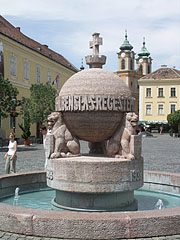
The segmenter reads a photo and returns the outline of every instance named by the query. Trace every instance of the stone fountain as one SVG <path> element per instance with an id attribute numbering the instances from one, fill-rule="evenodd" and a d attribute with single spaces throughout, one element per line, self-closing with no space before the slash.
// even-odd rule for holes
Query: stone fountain
<path id="1" fill-rule="evenodd" d="M 70 77 L 63 86 L 56 100 L 56 111 L 48 117 L 48 121 L 52 123 L 52 127 L 51 134 L 47 136 L 47 148 L 46 157 L 48 158 L 47 169 L 47 185 L 56 190 L 56 196 L 53 203 L 56 206 L 66 209 L 88 211 L 112 211 L 133 210 L 137 210 L 137 203 L 134 197 L 134 190 L 140 188 L 143 184 L 143 159 L 141 155 L 141 136 L 135 134 L 138 121 L 138 117 L 134 112 L 135 99 L 131 95 L 130 90 L 119 76 L 109 71 L 106 71 L 101 68 L 106 59 L 105 56 L 99 56 L 99 45 L 102 44 L 102 38 L 99 38 L 99 33 L 94 33 L 90 46 L 93 50 L 93 55 L 86 57 L 87 64 L 90 64 L 90 69 L 79 72 Z M 79 140 L 89 141 L 90 155 L 82 156 L 80 153 L 80 147 Z"/>
<path id="2" fill-rule="evenodd" d="M 49 115 L 48 120 L 52 127 L 51 133 L 47 137 L 47 147 L 46 156 L 48 160 L 47 172 L 42 171 L 0 175 L 0 199 L 14 194 L 15 189 L 18 197 L 19 187 L 22 192 L 38 190 L 49 186 L 56 189 L 56 196 L 53 202 L 55 206 L 75 211 L 56 211 L 27 208 L 0 203 L 0 231 L 0 235 L 6 237 L 15 234 L 21 238 L 34 237 L 65 239 L 133 239 L 137 238 L 144 239 L 150 239 L 160 237 L 159 239 L 180 239 L 180 207 L 159 210 L 137 211 L 122 211 L 124 210 L 137 210 L 137 203 L 134 197 L 134 191 L 143 185 L 143 159 L 141 155 L 141 138 L 135 132 L 138 119 L 134 112 L 134 101 L 128 88 L 116 74 L 100 69 L 105 62 L 105 56 L 99 56 L 99 46 L 102 42 L 102 38 L 99 38 L 99 34 L 95 33 L 89 47 L 93 48 L 93 55 L 85 58 L 91 69 L 82 71 L 74 75 L 65 83 L 56 100 L 56 112 Z M 144 171 L 144 189 L 172 193 L 180 195 L 180 175 L 161 172 Z M 80 139 L 89 141 L 89 155 L 80 155 Z M 160 200 L 157 205 L 162 207 Z"/>

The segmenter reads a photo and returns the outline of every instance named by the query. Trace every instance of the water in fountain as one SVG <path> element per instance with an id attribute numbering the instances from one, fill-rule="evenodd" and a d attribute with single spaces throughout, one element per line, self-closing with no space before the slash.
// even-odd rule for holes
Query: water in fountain
<path id="1" fill-rule="evenodd" d="M 15 190 L 14 201 L 13 200 L 13 205 L 17 206 L 18 205 L 19 195 L 19 190 L 20 190 L 18 186 Z"/>
<path id="2" fill-rule="evenodd" d="M 160 209 L 158 210 L 163 209 L 165 208 L 164 205 L 164 204 L 162 200 L 163 199 L 158 199 L 158 200 L 155 205 L 155 209 Z"/>
<path id="3" fill-rule="evenodd" d="M 55 198 L 55 190 L 49 189 L 50 188 L 46 188 L 38 191 L 33 191 L 21 192 L 21 196 L 19 200 L 19 193 L 18 195 L 19 190 L 16 190 L 16 195 L 17 196 L 0 198 L 0 202 L 11 205 L 16 205 L 29 208 L 41 209 L 54 210 L 64 210 L 59 208 L 55 208 L 51 203 L 52 199 Z M 136 190 L 135 193 L 135 197 L 138 201 L 138 209 L 139 211 L 156 209 L 157 210 L 166 208 L 170 208 L 180 206 L 180 196 L 178 195 L 166 193 L 161 193 L 152 191 L 142 190 Z"/>

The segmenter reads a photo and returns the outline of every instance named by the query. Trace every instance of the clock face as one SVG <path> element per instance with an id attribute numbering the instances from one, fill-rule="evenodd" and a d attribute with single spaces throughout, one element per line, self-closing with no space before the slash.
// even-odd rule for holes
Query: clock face
<path id="1" fill-rule="evenodd" d="M 143 61 L 142 57 L 140 60 L 139 58 L 139 62 L 142 63 Z"/>
<path id="2" fill-rule="evenodd" d="M 121 53 L 121 57 L 125 57 L 125 53 L 123 53 L 125 52 Z"/>

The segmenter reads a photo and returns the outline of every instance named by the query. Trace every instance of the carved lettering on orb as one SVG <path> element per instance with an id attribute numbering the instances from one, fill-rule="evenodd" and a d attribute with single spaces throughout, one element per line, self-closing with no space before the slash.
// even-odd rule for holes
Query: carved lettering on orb
<path id="1" fill-rule="evenodd" d="M 61 102 L 58 106 L 58 111 L 134 111 L 135 101 L 136 100 L 132 97 L 111 96 L 102 95 L 85 95 L 81 96 L 80 94 L 79 96 L 75 95 L 77 96 L 63 96 L 59 98 L 56 100 Z"/>

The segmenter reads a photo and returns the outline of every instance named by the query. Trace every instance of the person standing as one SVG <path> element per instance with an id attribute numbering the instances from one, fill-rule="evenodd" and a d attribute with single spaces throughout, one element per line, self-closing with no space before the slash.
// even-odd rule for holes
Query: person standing
<path id="1" fill-rule="evenodd" d="M 10 139 L 8 147 L 8 151 L 5 155 L 6 162 L 5 165 L 5 171 L 7 174 L 11 173 L 15 173 L 16 171 L 16 164 L 17 158 L 16 154 L 17 150 L 17 142 L 15 140 L 15 135 L 14 133 L 10 133 L 9 138 Z"/>
<path id="2" fill-rule="evenodd" d="M 47 130 L 46 126 L 42 125 L 40 128 L 40 131 L 43 136 L 43 144 L 45 152 L 46 152 L 46 140 Z M 45 171 L 47 167 L 47 159 L 45 156 Z"/>
<path id="3" fill-rule="evenodd" d="M 46 140 L 47 130 L 46 126 L 42 125 L 40 128 L 40 132 L 43 136 L 43 141 L 44 151 L 46 148 Z"/>
<path id="4" fill-rule="evenodd" d="M 160 127 L 160 134 L 162 134 L 163 128 L 162 124 Z"/>

